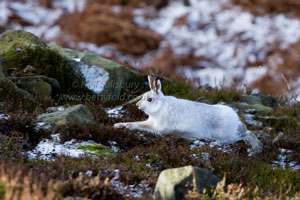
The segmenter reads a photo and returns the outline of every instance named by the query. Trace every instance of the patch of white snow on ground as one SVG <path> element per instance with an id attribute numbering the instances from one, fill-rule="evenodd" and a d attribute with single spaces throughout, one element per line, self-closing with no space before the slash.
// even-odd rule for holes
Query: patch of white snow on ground
<path id="1" fill-rule="evenodd" d="M 114 108 L 110 109 L 106 109 L 106 113 L 107 113 L 109 117 L 114 118 L 121 118 L 123 117 L 123 113 L 126 111 L 124 111 L 122 106 L 121 106 Z"/>
<path id="2" fill-rule="evenodd" d="M 64 155 L 74 157 L 79 157 L 84 155 L 86 153 L 82 150 L 77 148 L 76 141 L 75 139 L 68 141 L 63 144 L 60 144 L 60 135 L 58 134 L 53 134 L 52 136 L 51 134 L 51 139 L 45 139 L 40 142 L 36 147 L 34 150 L 28 152 L 28 155 L 29 159 L 40 158 L 38 159 L 47 160 L 53 160 L 55 155 Z"/>
<path id="3" fill-rule="evenodd" d="M 283 169 L 286 169 L 288 167 L 293 170 L 300 170 L 300 165 L 299 165 L 294 161 L 290 160 L 289 157 L 293 151 L 291 150 L 280 148 L 280 152 L 277 158 L 277 159 L 272 161 L 271 164 L 275 169 L 279 167 Z"/>
<path id="4" fill-rule="evenodd" d="M 149 18 L 143 17 L 147 10 L 139 9 L 135 11 L 135 22 L 141 26 L 150 28 L 163 35 L 165 39 L 161 44 L 160 48 L 170 47 L 177 55 L 188 54 L 193 51 L 195 57 L 203 57 L 209 60 L 216 61 L 216 63 L 206 62 L 209 64 L 201 63 L 205 68 L 203 73 L 198 73 L 191 74 L 195 77 L 201 77 L 206 83 L 214 85 L 220 83 L 223 76 L 230 81 L 234 78 L 240 78 L 247 82 L 252 82 L 256 77 L 258 72 L 260 77 L 265 72 L 265 68 L 256 71 L 250 70 L 246 75 L 238 73 L 232 75 L 232 69 L 245 69 L 248 61 L 254 62 L 266 59 L 266 54 L 270 49 L 268 44 L 277 42 L 280 48 L 286 48 L 300 39 L 300 20 L 295 18 L 289 18 L 282 14 L 275 15 L 255 16 L 239 7 L 231 5 L 229 0 L 212 1 L 210 0 L 190 0 L 191 6 L 184 6 L 182 1 L 173 1 L 166 7 L 161 9 L 158 14 L 159 18 Z M 187 24 L 179 25 L 174 25 L 175 20 L 182 16 L 186 16 Z M 211 68 L 212 65 L 225 71 L 213 69 L 206 73 L 207 68 Z M 225 4 L 230 6 L 224 9 Z"/>
<path id="5" fill-rule="evenodd" d="M 152 188 L 148 185 L 150 184 L 142 184 L 130 185 L 126 185 L 120 181 L 119 180 L 120 176 L 119 175 L 119 169 L 115 169 L 114 172 L 114 178 L 110 181 L 110 185 L 113 189 L 117 191 L 122 195 L 123 195 L 128 198 L 141 198 L 143 197 L 145 193 L 149 194 L 152 192 Z"/>
<path id="6" fill-rule="evenodd" d="M 56 7 L 64 8 L 67 12 L 71 13 L 78 12 L 82 12 L 86 6 L 87 2 L 87 0 L 55 0 L 53 4 L 54 4 L 55 8 Z"/>
<path id="7" fill-rule="evenodd" d="M 39 142 L 40 143 L 36 146 L 34 150 L 27 152 L 29 159 L 34 159 L 36 158 L 44 160 L 51 161 L 55 159 L 55 156 L 62 156 L 60 155 L 68 156 L 76 158 L 78 158 L 85 155 L 89 155 L 89 153 L 96 153 L 89 150 L 85 150 L 79 147 L 83 147 L 87 145 L 93 145 L 98 144 L 93 141 L 85 141 L 79 142 L 78 143 L 76 139 L 73 139 L 62 144 L 60 142 L 60 133 L 51 135 L 51 139 L 45 139 Z"/>
<path id="8" fill-rule="evenodd" d="M 207 147 L 212 148 L 217 147 L 215 148 L 219 151 L 222 151 L 224 153 L 232 152 L 233 149 L 229 146 L 231 145 L 224 144 L 218 143 L 220 142 L 205 140 L 194 140 L 192 144 L 190 144 L 190 148 L 191 150 L 195 148 L 200 148 Z"/>
<path id="9" fill-rule="evenodd" d="M 65 110 L 65 107 L 63 106 L 59 106 L 57 107 L 51 107 L 47 108 L 46 112 L 47 111 L 49 113 L 54 112 L 61 111 Z"/>
<path id="10" fill-rule="evenodd" d="M 254 119 L 255 117 L 255 115 L 251 114 L 244 114 L 244 118 L 247 125 L 256 126 L 261 128 L 263 127 L 263 123 Z"/>
<path id="11" fill-rule="evenodd" d="M 7 120 L 11 117 L 10 116 L 2 113 L 0 113 L 0 121 L 2 119 Z"/>
<path id="12" fill-rule="evenodd" d="M 109 73 L 103 69 L 99 67 L 95 66 L 85 65 L 83 64 L 79 66 L 80 70 L 83 75 L 83 76 L 85 79 L 85 86 L 96 94 L 100 94 L 103 90 L 106 83 L 109 79 Z"/>
<path id="13" fill-rule="evenodd" d="M 245 78 L 244 76 L 245 83 L 250 84 L 261 78 L 265 75 L 267 74 L 267 69 L 268 71 L 267 67 L 258 66 L 260 67 L 255 67 L 247 68 L 245 71 Z"/>

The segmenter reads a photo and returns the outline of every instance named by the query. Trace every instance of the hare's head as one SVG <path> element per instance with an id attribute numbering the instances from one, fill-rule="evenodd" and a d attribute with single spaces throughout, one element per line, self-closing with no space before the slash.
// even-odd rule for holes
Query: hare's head
<path id="1" fill-rule="evenodd" d="M 149 91 L 143 95 L 142 99 L 136 104 L 140 110 L 144 111 L 145 113 L 149 115 L 153 115 L 156 113 L 158 113 L 163 105 L 163 98 L 164 96 L 161 90 L 161 82 L 159 79 L 155 79 L 152 75 L 148 75 L 148 81 L 149 83 L 150 91 Z"/>

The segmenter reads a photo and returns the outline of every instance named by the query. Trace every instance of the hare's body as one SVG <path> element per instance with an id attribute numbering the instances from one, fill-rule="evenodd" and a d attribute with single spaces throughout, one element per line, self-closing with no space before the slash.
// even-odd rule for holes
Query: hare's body
<path id="1" fill-rule="evenodd" d="M 117 128 L 125 127 L 126 128 L 146 131 L 158 134 L 175 134 L 183 138 L 192 139 L 196 138 L 203 139 L 215 140 L 221 143 L 225 143 L 227 144 L 242 140 L 251 145 L 254 150 L 261 151 L 262 146 L 259 140 L 251 132 L 247 130 L 244 124 L 240 120 L 236 112 L 228 106 L 222 105 L 211 105 L 177 98 L 170 96 L 164 96 L 160 90 L 161 86 L 160 81 L 156 83 L 151 82 L 151 76 L 149 80 L 151 91 L 145 93 L 142 99 L 136 105 L 149 116 L 146 121 L 138 122 L 118 123 L 114 125 Z"/>
<path id="2" fill-rule="evenodd" d="M 177 98 L 170 96 L 163 96 L 164 100 L 160 111 L 157 115 L 153 116 L 149 116 L 147 122 L 153 126 L 153 131 L 159 134 L 172 133 L 188 139 L 196 138 L 211 139 L 218 140 L 216 141 L 227 143 L 233 142 L 232 140 L 235 136 L 238 129 L 239 123 L 239 119 L 237 115 L 230 107 L 222 105 L 209 105 Z M 180 112 L 180 115 L 176 114 Z"/>

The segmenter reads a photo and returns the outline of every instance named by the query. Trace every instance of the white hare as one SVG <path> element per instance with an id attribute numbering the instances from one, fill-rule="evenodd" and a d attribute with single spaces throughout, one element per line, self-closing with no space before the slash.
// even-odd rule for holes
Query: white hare
<path id="1" fill-rule="evenodd" d="M 172 96 L 164 96 L 161 90 L 161 83 L 159 79 L 154 80 L 153 76 L 149 75 L 148 77 L 149 85 L 151 90 L 143 95 L 142 99 L 136 104 L 140 110 L 144 111 L 149 116 L 147 121 L 121 123 L 117 123 L 113 126 L 116 128 L 127 128 L 133 130 L 140 130 L 158 134 L 175 134 L 184 138 L 191 139 L 196 139 L 194 138 L 214 140 L 220 143 L 227 144 L 242 140 L 251 145 L 254 151 L 259 152 L 262 150 L 262 144 L 253 133 L 250 132 L 240 120 L 236 112 L 228 106 L 222 105 L 212 105 L 176 98 Z"/>

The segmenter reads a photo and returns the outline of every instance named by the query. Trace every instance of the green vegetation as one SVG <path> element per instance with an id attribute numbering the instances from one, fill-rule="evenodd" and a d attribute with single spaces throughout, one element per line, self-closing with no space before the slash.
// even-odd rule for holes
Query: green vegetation
<path id="1" fill-rule="evenodd" d="M 185 82 L 177 80 L 173 80 L 171 81 L 167 79 L 163 79 L 162 84 L 162 90 L 165 95 L 170 95 L 185 99 L 196 100 L 204 96 L 206 100 L 210 100 L 208 101 L 213 104 L 221 102 L 227 102 L 227 103 L 239 101 L 242 95 L 240 91 L 234 90 L 219 89 L 209 88 L 202 88 L 198 89 L 194 87 L 192 87 L 189 83 L 185 81 Z"/>
<path id="2" fill-rule="evenodd" d="M 108 156 L 114 152 L 109 148 L 104 146 L 105 145 L 97 144 L 88 144 L 84 145 L 80 144 L 79 146 L 78 144 L 78 149 L 82 149 L 83 150 L 88 154 L 92 156 Z"/>

